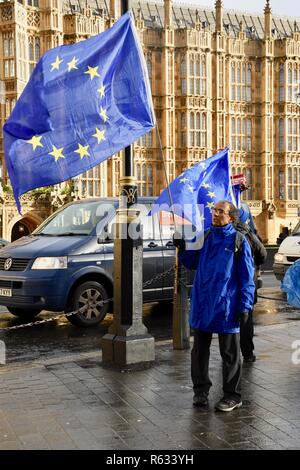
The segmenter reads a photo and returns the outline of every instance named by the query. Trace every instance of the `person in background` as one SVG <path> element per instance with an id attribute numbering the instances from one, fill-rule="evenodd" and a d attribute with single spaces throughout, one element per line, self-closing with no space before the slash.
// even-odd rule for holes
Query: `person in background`
<path id="1" fill-rule="evenodd" d="M 258 233 L 254 220 L 247 202 L 241 201 L 239 211 L 239 217 L 235 224 L 235 228 L 245 236 L 250 245 L 255 267 L 254 276 L 255 289 L 254 300 L 254 306 L 257 302 L 257 291 L 262 285 L 262 280 L 260 275 L 261 265 L 264 264 L 267 258 L 267 252 Z M 240 328 L 240 344 L 244 363 L 252 363 L 256 361 L 256 356 L 254 353 L 254 348 L 255 350 L 253 339 L 254 335 L 253 310 L 251 310 L 246 321 L 241 323 Z M 249 188 L 246 186 L 246 182 L 239 185 L 239 192 L 241 193 Z"/>

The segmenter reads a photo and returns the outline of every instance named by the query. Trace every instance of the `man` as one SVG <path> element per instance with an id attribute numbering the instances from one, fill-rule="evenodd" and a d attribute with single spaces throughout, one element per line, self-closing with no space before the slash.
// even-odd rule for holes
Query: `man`
<path id="1" fill-rule="evenodd" d="M 185 250 L 183 245 L 184 241 L 174 239 L 174 244 L 180 247 L 179 258 L 187 268 L 196 269 L 191 299 L 190 325 L 194 330 L 194 344 L 191 355 L 191 370 L 194 392 L 193 405 L 198 406 L 207 406 L 209 390 L 212 384 L 209 377 L 209 362 L 210 346 L 213 333 L 218 333 L 220 353 L 223 361 L 223 397 L 216 405 L 216 409 L 222 411 L 231 411 L 242 406 L 241 393 L 241 368 L 239 330 L 239 322 L 247 319 L 248 314 L 252 310 L 255 286 L 253 280 L 254 272 L 253 261 L 249 244 L 243 236 L 239 254 L 235 253 L 236 239 L 236 230 L 233 225 L 233 221 L 238 217 L 238 211 L 230 201 L 219 201 L 212 210 L 212 226 L 202 248 L 196 251 L 192 250 Z"/>
<path id="2" fill-rule="evenodd" d="M 267 252 L 257 232 L 254 221 L 250 225 L 250 219 L 251 213 L 249 208 L 244 202 L 240 210 L 239 220 L 234 223 L 235 228 L 244 235 L 249 243 L 253 257 L 255 269 L 254 278 L 255 287 L 254 304 L 257 304 L 257 289 L 261 286 L 262 282 L 260 276 L 260 266 L 267 260 Z M 254 334 L 253 317 L 253 311 L 251 311 L 248 316 L 247 321 L 241 323 L 240 328 L 240 344 L 244 363 L 252 363 L 256 361 L 256 357 L 254 353 L 254 347 L 253 338 Z M 248 207 L 248 211 L 244 209 L 246 205 Z"/>

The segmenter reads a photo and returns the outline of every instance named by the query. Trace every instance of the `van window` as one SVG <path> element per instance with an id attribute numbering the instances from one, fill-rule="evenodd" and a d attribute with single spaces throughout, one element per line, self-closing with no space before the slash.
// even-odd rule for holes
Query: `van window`
<path id="1" fill-rule="evenodd" d="M 300 220 L 295 227 L 292 232 L 292 235 L 299 236 L 300 234 Z"/>
<path id="2" fill-rule="evenodd" d="M 90 203 L 74 204 L 68 206 L 56 213 L 53 217 L 49 219 L 40 227 L 33 234 L 54 236 L 73 235 L 91 235 L 97 226 L 97 231 L 101 232 L 103 226 L 106 222 L 108 215 L 115 211 L 115 206 L 109 203 L 91 202 Z"/>
<path id="3" fill-rule="evenodd" d="M 154 234 L 156 233 L 159 239 L 159 233 L 158 228 L 157 217 L 153 216 L 147 216 L 151 208 L 151 204 L 137 204 L 131 207 L 133 209 L 135 208 L 140 211 L 140 217 L 142 225 L 143 231 L 143 239 L 145 240 L 154 239 Z M 116 237 L 114 236 L 115 232 L 115 228 L 116 216 L 114 216 L 112 220 L 111 219 L 106 228 L 107 237 L 112 240 Z M 156 226 L 156 231 L 155 229 Z"/>

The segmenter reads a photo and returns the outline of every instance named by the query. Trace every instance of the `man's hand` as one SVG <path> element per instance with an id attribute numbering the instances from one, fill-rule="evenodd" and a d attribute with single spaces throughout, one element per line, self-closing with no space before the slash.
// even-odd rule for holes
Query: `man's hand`
<path id="1" fill-rule="evenodd" d="M 185 241 L 182 237 L 181 233 L 177 232 L 175 232 L 173 236 L 173 242 L 174 246 L 178 248 L 181 251 L 185 250 L 186 246 Z"/>
<path id="2" fill-rule="evenodd" d="M 236 321 L 240 323 L 240 327 L 242 328 L 247 322 L 248 320 L 249 312 L 247 311 L 240 311 L 242 312 L 238 312 L 236 316 Z"/>

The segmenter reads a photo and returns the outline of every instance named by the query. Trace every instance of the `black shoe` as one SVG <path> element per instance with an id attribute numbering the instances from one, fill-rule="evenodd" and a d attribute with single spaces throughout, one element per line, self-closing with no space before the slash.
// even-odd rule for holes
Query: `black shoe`
<path id="1" fill-rule="evenodd" d="M 207 406 L 208 404 L 208 396 L 204 393 L 200 393 L 202 394 L 195 394 L 193 398 L 193 405 L 196 406 Z"/>
<path id="2" fill-rule="evenodd" d="M 254 363 L 256 361 L 256 357 L 253 353 L 251 356 L 245 357 L 243 358 L 243 362 L 246 363 Z"/>
<path id="3" fill-rule="evenodd" d="M 226 398 L 222 398 L 215 406 L 216 409 L 220 411 L 229 412 L 235 409 L 236 408 L 240 408 L 242 405 L 242 401 L 239 399 Z"/>

